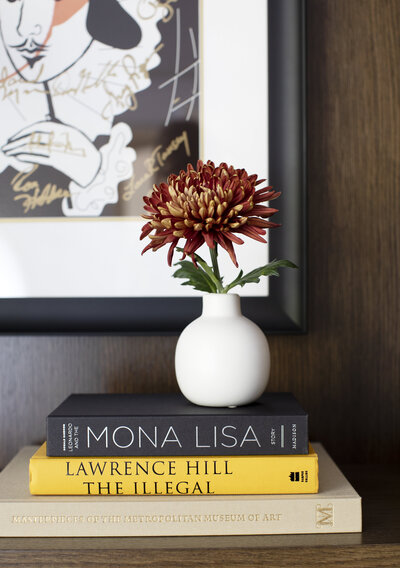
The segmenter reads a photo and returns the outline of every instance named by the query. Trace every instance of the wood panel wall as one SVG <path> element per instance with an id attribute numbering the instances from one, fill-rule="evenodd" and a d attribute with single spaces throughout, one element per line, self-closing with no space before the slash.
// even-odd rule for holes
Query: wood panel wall
<path id="1" fill-rule="evenodd" d="M 308 306 L 309 332 L 302 336 L 271 336 L 272 370 L 269 390 L 292 390 L 309 412 L 312 438 L 321 441 L 339 462 L 393 462 L 399 460 L 400 344 L 400 232 L 399 228 L 400 134 L 400 2 L 396 0 L 309 0 L 307 17 L 308 141 Z M 176 337 L 2 336 L 0 340 L 0 468 L 23 444 L 43 441 L 45 433 L 45 417 L 69 392 L 162 392 L 176 390 L 173 361 Z"/>

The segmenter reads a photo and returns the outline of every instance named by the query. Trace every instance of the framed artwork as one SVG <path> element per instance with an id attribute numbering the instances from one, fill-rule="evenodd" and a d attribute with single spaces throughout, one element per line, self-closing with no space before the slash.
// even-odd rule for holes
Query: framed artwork
<path id="1" fill-rule="evenodd" d="M 141 253 L 146 243 L 139 239 L 143 218 L 143 197 L 156 185 L 198 159 L 227 162 L 267 180 L 282 195 L 275 204 L 279 211 L 273 219 L 283 225 L 268 235 L 268 245 L 248 241 L 236 249 L 240 267 L 247 271 L 277 257 L 291 259 L 300 270 L 282 270 L 281 275 L 241 289 L 243 312 L 270 334 L 305 332 L 305 133 L 304 2 L 300 0 L 253 0 L 245 5 L 242 0 L 59 0 L 55 2 L 21 0 L 17 2 L 0 2 L 0 205 L 0 331 L 10 333 L 178 333 L 201 311 L 201 295 L 174 279 L 164 251 Z M 228 280 L 237 273 L 227 254 L 220 264 Z"/>

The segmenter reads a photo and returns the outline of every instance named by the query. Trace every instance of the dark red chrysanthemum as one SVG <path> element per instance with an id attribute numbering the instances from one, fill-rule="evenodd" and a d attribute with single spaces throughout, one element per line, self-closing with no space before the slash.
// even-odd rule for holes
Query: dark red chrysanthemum
<path id="1" fill-rule="evenodd" d="M 248 175 L 244 169 L 235 169 L 222 162 L 217 168 L 211 160 L 205 163 L 198 161 L 196 171 L 190 163 L 186 171 L 182 170 L 178 175 L 171 174 L 165 183 L 154 185 L 151 197 L 144 197 L 147 223 L 142 227 L 141 240 L 148 235 L 151 241 L 144 249 L 143 253 L 150 249 L 154 251 L 169 243 L 168 264 L 171 265 L 174 250 L 181 238 L 186 241 L 183 248 L 184 255 L 190 255 L 194 261 L 194 252 L 205 243 L 212 249 L 218 243 L 228 252 L 234 264 L 238 266 L 233 246 L 244 242 L 237 234 L 242 234 L 264 243 L 265 229 L 280 226 L 275 223 L 266 220 L 279 210 L 260 204 L 278 197 L 280 193 L 272 190 L 271 185 L 258 190 L 254 188 L 266 180 L 257 180 L 257 175 Z"/>

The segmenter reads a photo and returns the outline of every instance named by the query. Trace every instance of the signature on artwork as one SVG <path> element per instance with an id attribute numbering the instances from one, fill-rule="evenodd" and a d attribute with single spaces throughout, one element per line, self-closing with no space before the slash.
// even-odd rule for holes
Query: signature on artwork
<path id="1" fill-rule="evenodd" d="M 137 179 L 133 176 L 129 182 L 124 185 L 122 198 L 126 201 L 129 201 L 138 189 L 142 187 L 144 183 L 150 180 L 155 173 L 159 171 L 160 167 L 164 166 L 172 154 L 176 152 L 182 145 L 188 158 L 191 154 L 188 135 L 187 131 L 184 130 L 177 136 L 168 142 L 165 146 L 159 145 L 152 150 L 150 157 L 144 160 L 145 172 L 141 177 Z"/>
<path id="2" fill-rule="evenodd" d="M 42 188 L 37 180 L 32 179 L 32 175 L 35 173 L 39 166 L 35 164 L 29 172 L 20 172 L 15 175 L 11 182 L 12 189 L 17 194 L 13 196 L 15 201 L 21 201 L 25 213 L 52 203 L 54 201 L 70 196 L 70 192 L 66 189 L 61 188 L 53 183 L 46 183 Z"/>
<path id="3" fill-rule="evenodd" d="M 166 15 L 161 19 L 165 23 L 169 22 L 173 18 L 175 11 L 173 4 L 177 3 L 178 0 L 154 0 L 150 2 L 147 0 L 140 0 L 138 7 L 138 17 L 144 20 L 152 18 L 155 14 L 157 9 L 161 7 L 166 9 Z"/>
<path id="4" fill-rule="evenodd" d="M 88 68 L 82 68 L 73 81 L 66 84 L 63 77 L 54 79 L 51 85 L 47 86 L 48 91 L 42 87 L 38 88 L 37 84 L 40 80 L 40 71 L 34 80 L 30 81 L 14 76 L 8 76 L 5 66 L 0 73 L 0 102 L 10 98 L 15 105 L 20 105 L 21 95 L 28 95 L 36 93 L 48 94 L 55 98 L 66 97 L 77 97 L 102 88 L 107 97 L 104 106 L 100 111 L 101 117 L 106 120 L 112 118 L 118 109 L 137 110 L 138 106 L 136 93 L 139 89 L 140 82 L 144 79 L 148 80 L 150 76 L 149 68 L 153 57 L 163 49 L 164 44 L 160 43 L 146 58 L 144 62 L 139 64 L 132 55 L 125 55 L 118 60 L 110 60 L 101 64 L 99 73 L 95 74 Z M 122 79 L 118 71 L 123 68 L 124 74 Z"/>
<path id="5" fill-rule="evenodd" d="M 119 200 L 129 201 L 138 189 L 145 193 L 159 170 L 173 166 L 172 155 L 190 156 L 189 136 L 183 123 L 193 120 L 199 95 L 199 54 L 195 29 L 190 23 L 197 25 L 197 12 L 188 8 L 183 0 L 127 0 L 116 2 L 48 2 L 38 14 L 34 4 L 28 0 L 0 2 L 0 46 L 5 48 L 0 54 L 0 87 L 1 117 L 5 124 L 0 137 L 0 173 L 10 168 L 18 171 L 11 183 L 13 201 L 20 203 L 23 214 L 61 199 L 61 213 L 68 217 L 102 216 L 106 206 L 115 206 Z M 145 147 L 141 136 L 135 137 L 134 122 L 138 119 L 137 134 L 141 132 L 142 119 L 133 111 L 142 112 L 142 94 L 153 84 L 154 90 L 149 92 L 152 102 L 153 121 L 166 128 L 160 138 L 150 141 L 146 132 Z M 163 60 L 167 60 L 158 77 L 154 71 Z M 61 178 L 43 178 L 47 170 L 51 176 L 61 174 Z M 165 28 L 160 23 L 171 21 Z M 176 50 L 171 59 L 170 50 Z M 147 121 L 146 108 L 143 117 Z"/>
<path id="6" fill-rule="evenodd" d="M 69 132 L 62 132 L 59 136 L 53 131 L 47 132 L 32 132 L 27 137 L 26 146 L 28 151 L 32 153 L 36 151 L 45 151 L 49 153 L 56 152 L 73 155 L 75 156 L 86 157 L 86 153 L 84 147 L 74 147 L 70 137 Z"/>

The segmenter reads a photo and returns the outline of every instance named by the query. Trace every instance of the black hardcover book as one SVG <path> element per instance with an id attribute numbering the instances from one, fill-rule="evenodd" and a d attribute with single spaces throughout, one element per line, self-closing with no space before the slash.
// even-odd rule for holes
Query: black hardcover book
<path id="1" fill-rule="evenodd" d="M 147 456 L 294 454 L 308 454 L 308 416 L 291 393 L 267 393 L 254 403 L 233 408 L 219 408 L 196 406 L 179 394 L 72 394 L 47 417 L 47 456 Z"/>

